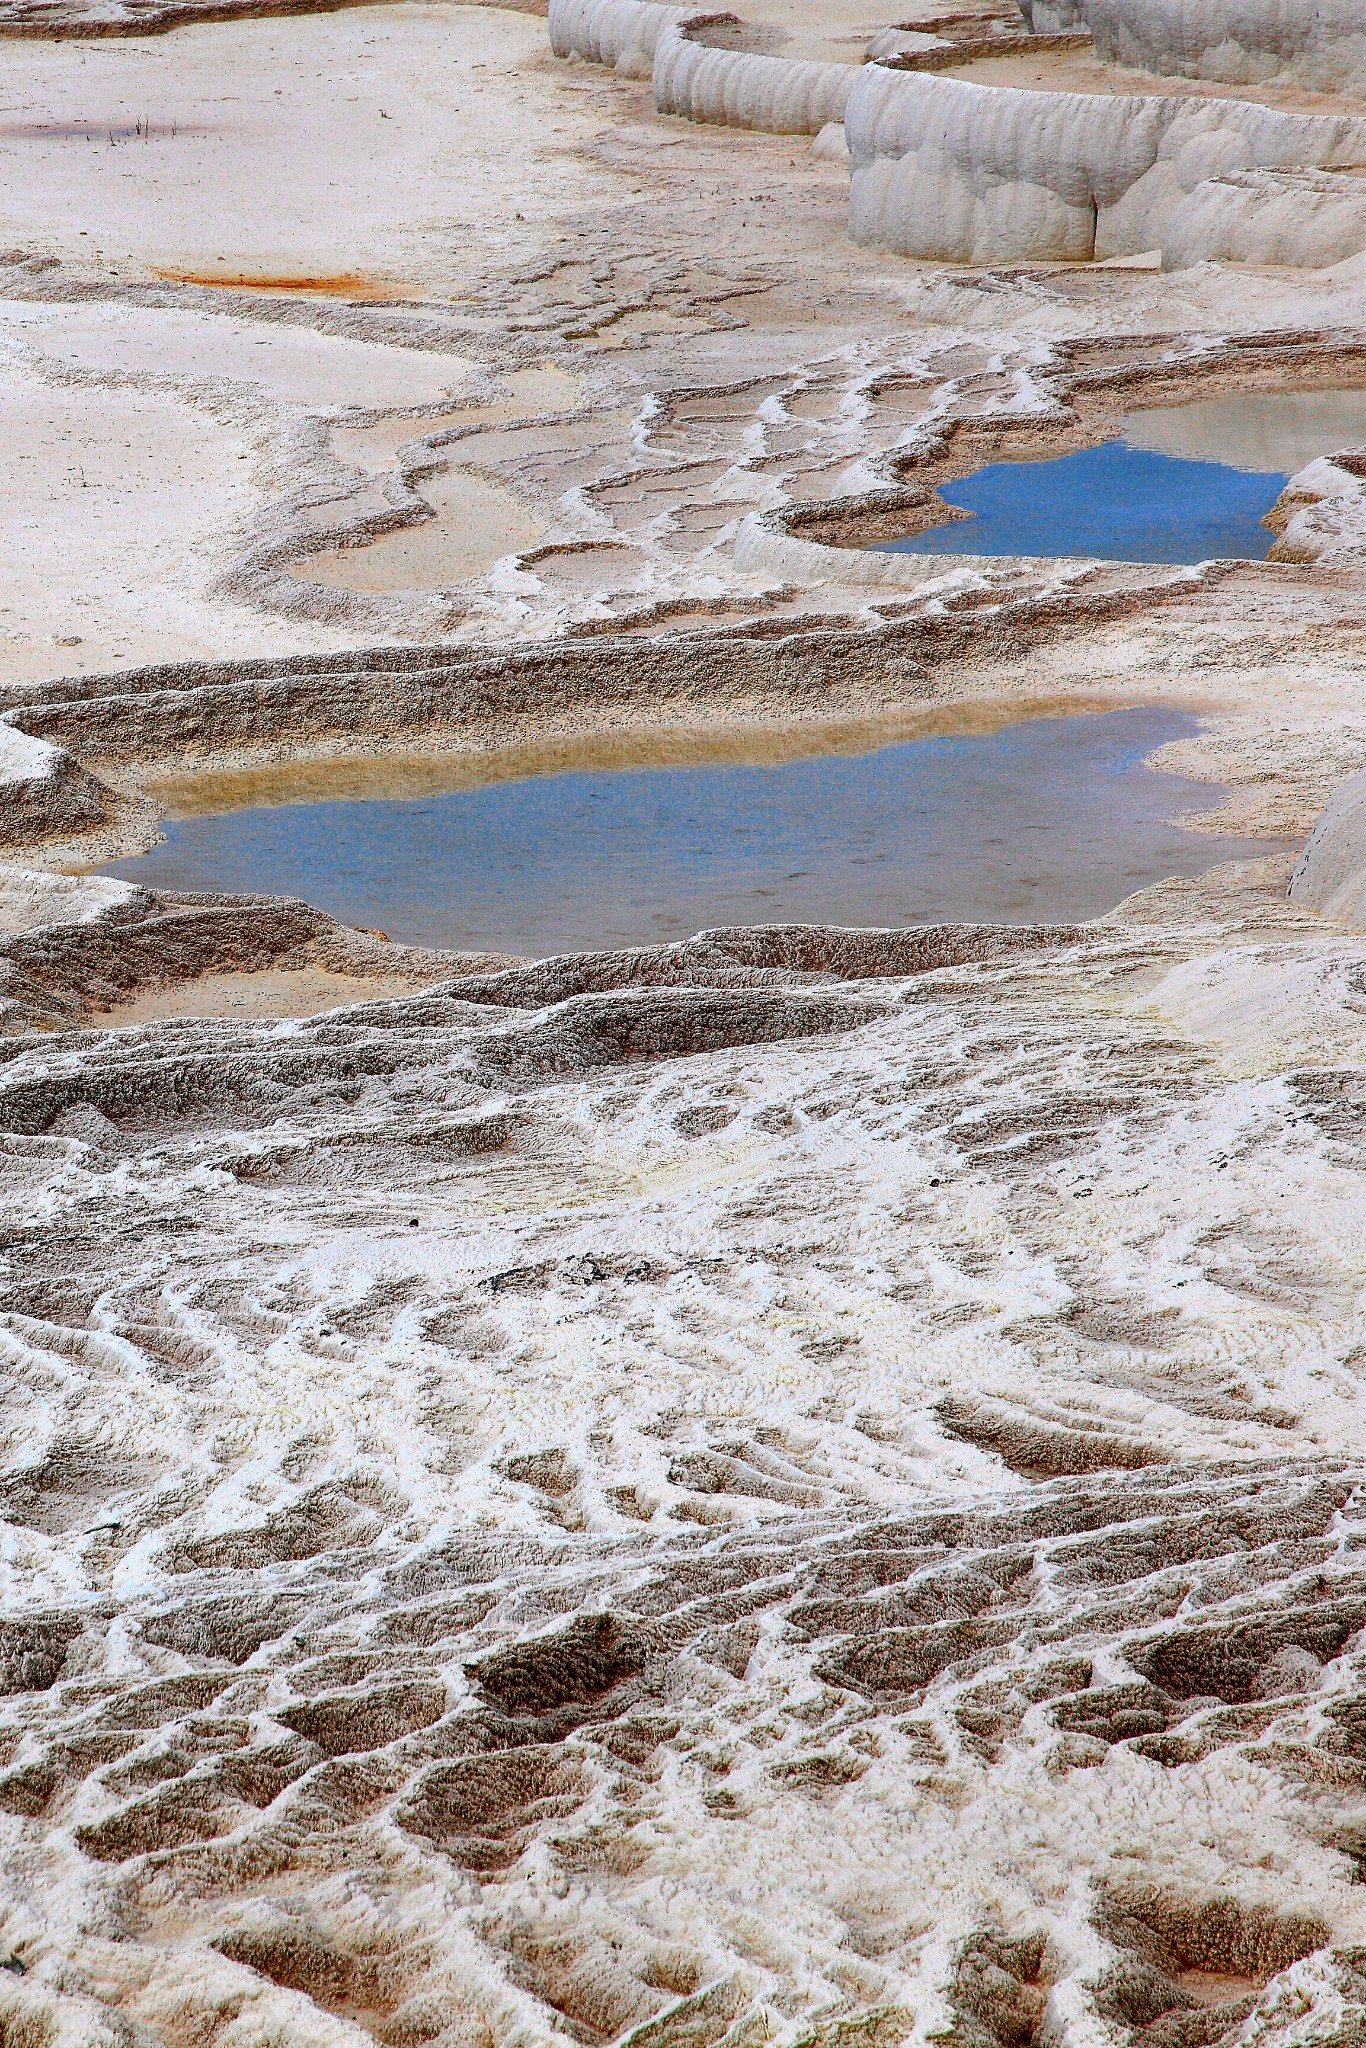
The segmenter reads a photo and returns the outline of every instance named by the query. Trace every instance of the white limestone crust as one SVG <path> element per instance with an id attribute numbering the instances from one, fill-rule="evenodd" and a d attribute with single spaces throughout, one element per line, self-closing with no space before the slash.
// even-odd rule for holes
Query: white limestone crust
<path id="1" fill-rule="evenodd" d="M 1269 523 L 1283 522 L 1273 554 L 1275 559 L 1359 568 L 1366 557 L 1366 481 L 1358 471 L 1366 469 L 1366 451 L 1343 451 L 1331 457 L 1320 457 L 1291 477 L 1269 517 Z"/>
<path id="2" fill-rule="evenodd" d="M 1065 582 L 1092 565 L 1080 558 L 1052 557 L 1044 558 L 896 553 L 880 549 L 841 548 L 785 534 L 779 517 L 752 513 L 741 523 L 734 546 L 735 566 L 743 573 L 777 576 L 810 585 L 829 583 L 855 588 L 916 589 L 941 581 L 982 586 L 1017 576 L 1030 569 Z"/>
<path id="3" fill-rule="evenodd" d="M 1325 269 L 1366 252 L 1366 180 L 1315 171 L 1246 170 L 1203 181 L 1177 205 L 1168 222 L 1162 245 L 1164 269 L 1175 270 L 1210 261 Z"/>
<path id="4" fill-rule="evenodd" d="M 134 883 L 96 874 L 75 875 L 46 873 L 17 866 L 0 866 L 0 932 L 7 935 L 57 924 L 83 924 L 105 915 L 111 908 L 127 905 L 141 894 Z M 43 744 L 29 740 L 30 747 Z"/>
<path id="5" fill-rule="evenodd" d="M 694 15 L 697 9 L 663 4 L 658 0 L 549 0 L 548 27 L 552 51 L 560 58 L 574 56 L 618 70 L 623 76 L 649 76 L 658 41 L 665 30 Z"/>
<path id="6" fill-rule="evenodd" d="M 853 170 L 849 225 L 853 240 L 922 259 L 976 262 L 1105 259 L 1162 246 L 1177 207 L 1205 181 L 1252 168 L 1343 167 L 1366 161 L 1366 119 L 1281 113 L 1249 102 L 1155 95 L 1106 97 L 991 87 L 937 75 L 896 72 L 875 64 L 862 70 L 845 113 Z"/>
<path id="7" fill-rule="evenodd" d="M 848 101 L 860 74 L 856 66 L 787 59 L 710 46 L 694 37 L 683 24 L 675 22 L 662 29 L 656 45 L 653 68 L 653 91 L 656 110 L 697 121 L 776 133 L 817 135 L 827 124 L 842 122 Z"/>
<path id="8" fill-rule="evenodd" d="M 1085 27 L 1094 35 L 1097 53 L 1102 59 L 1163 73 L 1249 83 L 1285 77 L 1319 90 L 1361 91 L 1366 85 L 1366 19 L 1357 0 L 1314 0 L 1314 4 L 1287 4 L 1287 0 L 1021 0 L 1021 10 L 1036 33 Z"/>

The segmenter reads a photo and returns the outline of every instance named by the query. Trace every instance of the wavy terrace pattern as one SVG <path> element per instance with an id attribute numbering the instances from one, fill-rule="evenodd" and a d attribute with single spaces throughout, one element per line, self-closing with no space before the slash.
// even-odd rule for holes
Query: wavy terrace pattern
<path id="1" fill-rule="evenodd" d="M 1362 559 L 1365 458 L 1345 427 L 1284 466 L 1267 562 L 878 556 L 870 543 L 937 528 L 955 478 L 1105 444 L 1137 409 L 1360 386 L 1366 361 L 1359 83 L 1351 10 L 1099 0 L 877 18 L 842 0 L 755 0 L 744 21 L 629 0 L 556 0 L 548 18 L 405 4 L 262 22 L 193 0 L 0 0 L 7 78 L 0 311 L 8 470 L 0 569 L 0 835 L 0 1043 L 0 2043 L 13 2048 L 888 2048 L 1352 2048 L 1366 2027 L 1366 1521 L 1362 1517 L 1366 1082 Z M 1157 765 L 1226 793 L 1199 828 L 1273 837 L 1285 852 L 1160 885 L 1086 926 L 720 929 L 674 945 L 526 961 L 405 948 L 295 901 L 144 890 L 88 871 L 151 842 L 157 780 L 395 755 L 485 757 L 688 729 L 704 741 L 1053 700 L 1184 714 Z"/>

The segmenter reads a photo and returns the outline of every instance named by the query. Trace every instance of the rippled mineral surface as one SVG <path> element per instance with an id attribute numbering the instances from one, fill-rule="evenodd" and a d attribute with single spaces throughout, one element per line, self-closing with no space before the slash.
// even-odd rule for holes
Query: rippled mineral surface
<path id="1" fill-rule="evenodd" d="M 1201 947 L 1147 926 L 918 932 L 898 941 L 793 929 L 509 970 L 303 1022 L 188 1021 L 43 1039 L 3 1069 L 6 1615 L 0 1631 L 9 2039 L 284 2040 L 891 2041 L 922 2033 L 1020 2046 L 1045 2030 L 1179 2048 L 1230 2036 L 1337 2039 L 1362 2001 L 1364 1762 L 1361 1079 L 1308 1066 L 1249 1081 L 1226 1048 L 1162 1028 L 1161 1007 L 1264 1005 L 1310 960 L 1356 1035 L 1356 967 L 1327 967 L 1287 914 L 1253 932 L 1206 929 Z"/>
<path id="2" fill-rule="evenodd" d="M 1366 76 L 1360 0 L 898 0 L 743 0 L 743 19 L 645 0 L 344 6 L 328 0 L 0 0 L 0 2048 L 1366 2048 Z M 919 745 L 969 754 L 1043 716 L 1142 736 L 1085 818 L 1034 752 L 1026 795 L 1054 817 L 1058 900 L 712 900 L 667 924 L 610 923 L 601 891 L 562 909 L 583 839 L 564 816 L 530 866 L 538 923 L 410 928 L 279 873 L 160 875 L 159 823 L 302 796 L 436 796 L 656 765 L 748 763 L 735 788 L 809 780 L 821 829 L 854 829 L 836 762 Z M 1237 528 L 1155 563 L 1031 510 L 1011 553 L 970 553 L 965 479 L 1083 471 L 1116 444 L 1152 464 L 1261 477 Z M 992 837 L 1023 859 L 1026 805 L 941 784 L 938 855 L 960 885 Z M 1114 875 L 1121 809 L 1137 784 L 1171 858 Z M 472 871 L 500 888 L 499 847 L 473 833 Z"/>

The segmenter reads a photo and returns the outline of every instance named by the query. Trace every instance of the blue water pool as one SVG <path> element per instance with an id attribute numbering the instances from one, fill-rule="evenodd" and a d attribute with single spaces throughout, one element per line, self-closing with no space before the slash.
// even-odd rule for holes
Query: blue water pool
<path id="1" fill-rule="evenodd" d="M 401 941 L 529 954 L 671 939 L 710 925 L 798 920 L 882 926 L 961 918 L 1015 923 L 1098 915 L 1138 887 L 1266 848 L 1261 842 L 1187 832 L 1168 821 L 1181 812 L 1212 807 L 1217 791 L 1141 765 L 1154 746 L 1196 730 L 1194 719 L 1159 708 L 1033 718 L 990 731 L 934 736 L 795 760 L 572 769 L 432 792 L 430 761 L 423 794 L 395 797 L 391 768 L 375 765 L 382 796 L 356 798 L 353 763 L 346 797 L 319 800 L 314 778 L 305 801 L 277 801 L 166 821 L 164 844 L 104 871 L 167 889 L 254 891 L 303 896 L 352 924 L 379 927 Z"/>
<path id="2" fill-rule="evenodd" d="M 998 463 L 940 487 L 940 497 L 973 516 L 880 544 L 883 551 L 933 555 L 1070 556 L 1153 563 L 1189 563 L 1215 558 L 1265 559 L 1276 537 L 1261 522 L 1288 480 L 1285 472 L 1242 469 L 1225 462 L 1181 457 L 1115 440 L 1044 461 Z"/>

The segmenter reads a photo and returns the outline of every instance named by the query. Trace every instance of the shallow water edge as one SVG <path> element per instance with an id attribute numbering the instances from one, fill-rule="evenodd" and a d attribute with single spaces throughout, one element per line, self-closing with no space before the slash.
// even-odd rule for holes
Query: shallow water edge
<path id="1" fill-rule="evenodd" d="M 790 729 L 728 758 L 720 736 L 673 735 L 662 748 L 637 735 L 607 763 L 600 749 L 551 748 L 537 769 L 521 758 L 326 763 L 212 779 L 207 789 L 185 791 L 152 852 L 103 870 L 157 887 L 301 896 L 343 920 L 412 944 L 532 955 L 673 940 L 708 926 L 791 922 L 890 927 L 957 919 L 999 923 L 1040 923 L 1097 917 L 1143 886 L 1267 851 L 1268 842 L 1181 828 L 1180 817 L 1210 810 L 1211 787 L 1143 765 L 1155 748 L 1198 731 L 1198 720 L 1163 707 L 1067 711 L 1021 719 L 1018 704 L 1006 715 L 957 722 L 968 730 L 892 734 L 845 729 L 838 749 Z"/>

